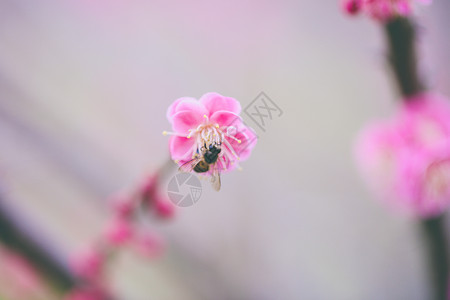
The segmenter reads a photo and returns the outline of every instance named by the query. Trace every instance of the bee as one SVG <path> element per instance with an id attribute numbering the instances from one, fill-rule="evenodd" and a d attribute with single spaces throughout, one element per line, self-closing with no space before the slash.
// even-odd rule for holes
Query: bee
<path id="1" fill-rule="evenodd" d="M 206 143 L 202 150 L 202 154 L 197 153 L 195 157 L 191 160 L 187 162 L 180 166 L 179 170 L 185 172 L 189 172 L 193 171 L 197 173 L 205 173 L 212 170 L 211 183 L 213 187 L 216 191 L 219 191 L 221 187 L 220 173 L 217 165 L 217 161 L 221 152 L 221 146 L 218 144 L 210 144 L 207 148 Z"/>

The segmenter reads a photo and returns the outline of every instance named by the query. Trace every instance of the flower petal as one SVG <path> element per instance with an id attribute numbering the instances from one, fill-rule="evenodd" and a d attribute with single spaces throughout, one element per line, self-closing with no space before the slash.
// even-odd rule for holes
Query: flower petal
<path id="1" fill-rule="evenodd" d="M 241 161 L 247 159 L 250 155 L 252 150 L 255 146 L 257 142 L 257 136 L 254 131 L 249 128 L 245 126 L 240 126 L 242 127 L 238 127 L 236 134 L 234 136 L 237 140 L 233 139 L 234 138 L 227 137 L 228 142 L 229 142 L 239 157 Z M 238 139 L 240 143 L 237 141 Z"/>
<path id="2" fill-rule="evenodd" d="M 174 131 L 181 134 L 185 134 L 188 135 L 190 129 L 194 129 L 194 130 L 205 120 L 203 116 L 200 112 L 196 111 L 180 111 L 175 114 L 172 118 L 172 126 Z"/>
<path id="3" fill-rule="evenodd" d="M 226 97 L 221 95 L 217 93 L 208 93 L 203 95 L 199 100 L 205 107 L 209 112 L 209 116 L 213 115 L 216 111 L 226 111 L 234 113 L 239 115 L 241 111 L 241 106 L 239 102 L 235 99 L 230 97 Z"/>
<path id="4" fill-rule="evenodd" d="M 169 141 L 169 149 L 171 156 L 173 160 L 184 160 L 191 159 L 193 153 L 192 153 L 195 140 L 183 137 L 176 136 L 172 136 Z"/>
<path id="5" fill-rule="evenodd" d="M 227 111 L 216 111 L 210 118 L 210 122 L 214 124 L 216 123 L 220 125 L 221 127 L 224 126 L 233 126 L 237 127 L 241 126 L 242 122 L 242 120 L 240 116 L 234 113 Z"/>
<path id="6" fill-rule="evenodd" d="M 172 120 L 173 115 L 180 111 L 178 108 L 178 106 L 182 103 L 186 102 L 190 103 L 194 102 L 198 102 L 195 98 L 189 97 L 183 97 L 179 98 L 172 103 L 167 110 L 166 116 L 170 123 Z"/>

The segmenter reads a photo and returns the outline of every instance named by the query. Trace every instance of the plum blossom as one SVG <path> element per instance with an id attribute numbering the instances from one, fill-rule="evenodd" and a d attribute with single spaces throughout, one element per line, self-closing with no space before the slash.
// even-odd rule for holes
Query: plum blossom
<path id="1" fill-rule="evenodd" d="M 106 292 L 101 289 L 91 288 L 79 288 L 71 291 L 64 297 L 64 300 L 105 300 L 110 299 L 110 298 Z"/>
<path id="2" fill-rule="evenodd" d="M 146 176 L 131 189 L 123 190 L 110 198 L 112 215 L 99 235 L 92 243 L 73 257 L 70 264 L 71 270 L 77 281 L 75 285 L 65 296 L 64 300 L 103 300 L 112 299 L 107 271 L 116 254 L 126 247 L 147 258 L 155 258 L 163 254 L 165 250 L 164 240 L 156 233 L 140 226 L 140 212 L 152 213 L 160 219 L 171 219 L 175 214 L 175 207 L 170 201 L 160 194 L 159 187 L 159 180 L 165 170 L 164 166 L 158 170 Z"/>
<path id="3" fill-rule="evenodd" d="M 154 232 L 148 231 L 147 232 L 141 233 L 136 237 L 132 246 L 137 253 L 144 257 L 151 258 L 159 257 L 164 253 L 165 247 L 165 243 L 164 239 L 162 239 L 160 235 Z"/>
<path id="4" fill-rule="evenodd" d="M 168 109 L 167 113 L 167 117 L 172 126 L 173 132 L 164 132 L 164 134 L 170 134 L 169 148 L 172 159 L 180 165 L 180 166 L 196 157 L 202 156 L 205 150 L 212 146 L 219 147 L 221 150 L 216 164 L 219 171 L 228 171 L 233 169 L 237 166 L 237 162 L 247 159 L 256 143 L 256 136 L 254 132 L 244 124 L 240 116 L 241 108 L 240 104 L 237 100 L 214 93 L 207 93 L 198 100 L 187 97 L 177 99 Z M 211 174 L 212 170 L 210 170 L 205 174 Z"/>
<path id="5" fill-rule="evenodd" d="M 71 265 L 73 271 L 75 275 L 81 278 L 94 281 L 97 281 L 102 275 L 106 257 L 105 253 L 93 247 L 89 247 L 76 255 L 72 260 Z"/>
<path id="6" fill-rule="evenodd" d="M 132 237 L 133 233 L 133 227 L 131 223 L 127 218 L 121 217 L 117 217 L 111 221 L 106 228 L 104 234 L 106 239 L 111 245 L 118 246 L 122 245 L 129 241 Z"/>
<path id="7" fill-rule="evenodd" d="M 345 12 L 351 15 L 354 15 L 359 13 L 363 13 L 368 15 L 374 19 L 381 21 L 388 21 L 395 17 L 404 16 L 402 17 L 408 16 L 412 13 L 414 4 L 416 3 L 425 4 L 430 4 L 432 0 L 342 0 L 342 7 Z"/>
<path id="8" fill-rule="evenodd" d="M 437 94 L 424 93 L 405 100 L 393 119 L 375 122 L 366 127 L 361 133 L 357 141 L 355 149 L 356 157 L 360 168 L 365 178 L 378 197 L 394 207 L 422 217 L 428 217 L 438 215 L 450 206 L 450 102 Z"/>
<path id="9" fill-rule="evenodd" d="M 163 219 L 168 219 L 172 218 L 175 214 L 175 208 L 174 204 L 167 199 L 158 198 L 155 202 L 154 206 L 157 216 Z"/>

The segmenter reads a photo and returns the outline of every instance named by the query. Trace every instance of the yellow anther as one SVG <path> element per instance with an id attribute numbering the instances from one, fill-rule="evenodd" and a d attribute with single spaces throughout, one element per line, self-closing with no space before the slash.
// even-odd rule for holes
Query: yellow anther
<path id="1" fill-rule="evenodd" d="M 161 133 L 165 136 L 169 133 L 166 131 L 164 131 Z"/>
<path id="2" fill-rule="evenodd" d="M 208 117 L 206 114 L 202 116 L 205 118 L 209 118 Z"/>
<path id="3" fill-rule="evenodd" d="M 219 124 L 215 124 L 215 127 L 218 128 L 220 127 Z"/>
<path id="4" fill-rule="evenodd" d="M 242 141 L 238 139 L 237 141 L 240 145 L 241 142 Z"/>

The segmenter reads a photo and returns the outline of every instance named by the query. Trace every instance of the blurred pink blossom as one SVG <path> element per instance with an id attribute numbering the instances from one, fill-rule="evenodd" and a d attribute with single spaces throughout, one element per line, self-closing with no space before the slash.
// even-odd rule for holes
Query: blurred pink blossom
<path id="1" fill-rule="evenodd" d="M 108 299 L 107 293 L 103 292 L 101 289 L 89 288 L 78 288 L 69 292 L 64 298 L 64 300 L 104 300 Z"/>
<path id="2" fill-rule="evenodd" d="M 221 148 L 220 154 L 216 164 L 220 172 L 223 171 L 234 169 L 239 161 L 247 159 L 256 143 L 256 136 L 252 130 L 245 125 L 239 115 L 241 111 L 241 106 L 239 102 L 233 98 L 223 96 L 216 93 L 207 93 L 198 100 L 192 98 L 186 97 L 178 99 L 168 108 L 167 117 L 172 125 L 173 132 L 163 132 L 171 135 L 169 146 L 172 159 L 181 165 L 191 160 L 197 156 L 201 156 L 203 152 L 211 146 L 217 146 Z M 211 174 L 212 170 L 210 169 L 207 174 Z"/>
<path id="3" fill-rule="evenodd" d="M 362 173 L 378 197 L 386 201 L 392 206 L 398 209 L 404 210 L 422 217 L 427 217 L 437 215 L 446 209 L 450 204 L 450 103 L 440 95 L 425 93 L 405 100 L 400 109 L 392 119 L 372 123 L 361 132 L 356 144 L 356 157 Z"/>
<path id="4" fill-rule="evenodd" d="M 163 199 L 159 198 L 155 201 L 154 207 L 158 216 L 162 218 L 168 218 L 166 219 L 172 218 L 175 214 L 175 208 L 174 204 L 167 199 Z"/>
<path id="5" fill-rule="evenodd" d="M 153 232 L 145 232 L 135 237 L 133 241 L 132 247 L 141 255 L 145 257 L 152 258 L 158 257 L 164 253 L 165 247 L 165 243 L 161 236 Z"/>
<path id="6" fill-rule="evenodd" d="M 6 297 L 6 299 L 11 299 L 24 300 L 42 298 L 44 294 L 49 300 L 54 298 L 48 293 L 46 284 L 43 277 L 42 277 L 27 259 L 17 252 L 7 248 L 0 244 L 0 282 L 1 296 Z"/>
<path id="7" fill-rule="evenodd" d="M 118 246 L 122 245 L 129 241 L 133 234 L 133 230 L 132 225 L 129 220 L 123 217 L 117 217 L 111 221 L 107 226 L 104 234 L 106 239 L 111 245 Z"/>
<path id="8" fill-rule="evenodd" d="M 133 213 L 134 208 L 135 204 L 133 197 L 118 195 L 120 196 L 116 196 L 111 199 L 112 204 L 112 208 L 116 215 L 119 217 L 128 218 L 129 216 L 130 218 Z"/>
<path id="9" fill-rule="evenodd" d="M 72 269 L 75 275 L 84 279 L 92 281 L 97 281 L 102 277 L 103 273 L 103 269 L 106 258 L 104 253 L 98 249 L 91 247 L 81 252 L 72 259 Z"/>
<path id="10" fill-rule="evenodd" d="M 377 20 L 382 21 L 387 21 L 395 17 L 402 16 L 406 16 L 410 15 L 413 10 L 414 2 L 424 4 L 430 4 L 433 0 L 345 0 L 341 1 L 343 10 L 347 13 L 353 15 L 361 12 L 366 14 Z"/>

